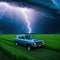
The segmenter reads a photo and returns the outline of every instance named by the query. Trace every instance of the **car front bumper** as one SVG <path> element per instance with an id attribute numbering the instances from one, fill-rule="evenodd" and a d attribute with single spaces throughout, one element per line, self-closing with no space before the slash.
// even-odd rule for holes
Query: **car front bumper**
<path id="1" fill-rule="evenodd" d="M 32 46 L 34 47 L 40 47 L 45 45 L 45 43 L 42 43 L 38 44 Z"/>

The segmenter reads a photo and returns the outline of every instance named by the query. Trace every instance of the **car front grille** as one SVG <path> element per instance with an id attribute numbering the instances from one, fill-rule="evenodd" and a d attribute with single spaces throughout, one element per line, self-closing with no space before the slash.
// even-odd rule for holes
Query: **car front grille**
<path id="1" fill-rule="evenodd" d="M 38 45 L 42 44 L 42 42 L 36 42 L 36 45 Z"/>

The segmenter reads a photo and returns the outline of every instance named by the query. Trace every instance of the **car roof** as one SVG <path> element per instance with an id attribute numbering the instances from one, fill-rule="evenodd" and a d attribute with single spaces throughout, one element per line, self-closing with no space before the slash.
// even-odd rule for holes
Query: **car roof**
<path id="1" fill-rule="evenodd" d="M 18 37 L 21 36 L 19 37 L 25 36 L 30 34 L 20 34 L 16 36 Z"/>

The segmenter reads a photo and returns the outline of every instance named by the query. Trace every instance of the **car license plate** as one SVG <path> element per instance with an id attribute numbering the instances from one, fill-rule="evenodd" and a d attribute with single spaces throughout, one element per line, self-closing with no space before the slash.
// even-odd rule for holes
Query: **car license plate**
<path id="1" fill-rule="evenodd" d="M 41 45 L 40 43 L 39 48 Z"/>

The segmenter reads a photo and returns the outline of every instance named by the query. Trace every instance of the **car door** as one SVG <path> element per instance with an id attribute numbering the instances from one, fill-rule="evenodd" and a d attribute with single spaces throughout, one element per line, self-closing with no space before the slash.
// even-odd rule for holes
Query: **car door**
<path id="1" fill-rule="evenodd" d="M 19 43 L 25 45 L 26 44 L 25 40 L 26 41 L 25 37 L 23 36 L 19 38 Z"/>

